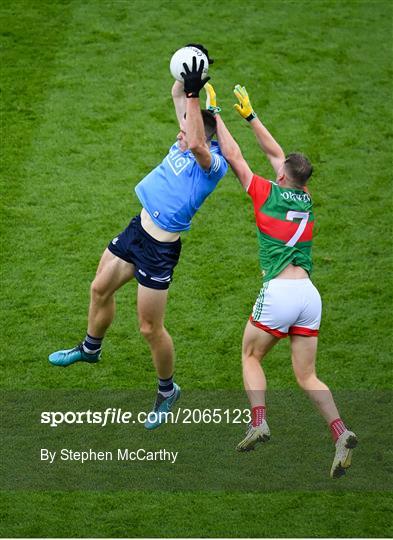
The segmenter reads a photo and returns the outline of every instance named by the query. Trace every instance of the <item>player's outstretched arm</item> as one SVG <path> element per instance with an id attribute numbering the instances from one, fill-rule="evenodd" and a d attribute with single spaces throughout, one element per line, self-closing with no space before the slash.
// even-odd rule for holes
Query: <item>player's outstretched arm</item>
<path id="1" fill-rule="evenodd" d="M 245 86 L 236 85 L 234 91 L 239 103 L 234 105 L 235 108 L 243 118 L 249 122 L 253 130 L 259 145 L 269 160 L 277 176 L 285 160 L 285 155 L 282 148 L 267 129 L 258 118 L 252 106 L 247 92 Z"/>
<path id="2" fill-rule="evenodd" d="M 209 147 L 206 141 L 206 137 L 200 107 L 199 98 L 191 98 L 187 99 L 186 108 L 186 129 L 188 145 L 189 148 L 192 152 L 200 166 L 205 170 L 210 170 L 212 159 Z"/>
<path id="3" fill-rule="evenodd" d="M 175 109 L 176 114 L 179 124 L 182 119 L 184 119 L 184 115 L 186 111 L 186 99 L 184 91 L 184 84 L 176 80 L 173 85 L 171 93 Z"/>
<path id="4" fill-rule="evenodd" d="M 222 110 L 217 105 L 216 94 L 214 88 L 210 83 L 206 83 L 205 88 L 207 98 L 205 106 L 215 114 L 217 125 L 217 137 L 221 151 L 246 191 L 252 179 L 253 173 L 242 155 L 240 148 L 230 133 L 222 119 L 218 113 Z"/>
<path id="5" fill-rule="evenodd" d="M 186 63 L 183 64 L 184 70 L 181 74 L 184 80 L 184 91 L 186 98 L 186 130 L 188 146 L 194 155 L 200 166 L 205 170 L 209 170 L 211 165 L 212 159 L 209 147 L 206 141 L 206 136 L 200 107 L 199 96 L 199 92 L 210 78 L 201 79 L 204 65 L 204 60 L 200 61 L 199 67 L 197 67 L 197 59 L 194 55 L 191 71 L 188 67 Z"/>
<path id="6" fill-rule="evenodd" d="M 217 125 L 217 138 L 222 153 L 229 164 L 245 190 L 247 190 L 252 180 L 253 174 L 248 164 L 244 158 L 238 145 L 227 128 L 221 117 L 217 113 L 216 117 Z"/>

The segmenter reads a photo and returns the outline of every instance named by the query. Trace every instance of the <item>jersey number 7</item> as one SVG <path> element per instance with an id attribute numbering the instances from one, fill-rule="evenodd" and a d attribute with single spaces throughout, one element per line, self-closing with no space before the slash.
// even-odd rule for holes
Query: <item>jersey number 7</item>
<path id="1" fill-rule="evenodd" d="M 309 212 L 288 211 L 286 215 L 286 220 L 292 221 L 297 218 L 301 220 L 297 229 L 293 236 L 289 240 L 285 245 L 291 247 L 293 247 L 299 239 L 303 233 L 306 227 L 309 216 Z"/>

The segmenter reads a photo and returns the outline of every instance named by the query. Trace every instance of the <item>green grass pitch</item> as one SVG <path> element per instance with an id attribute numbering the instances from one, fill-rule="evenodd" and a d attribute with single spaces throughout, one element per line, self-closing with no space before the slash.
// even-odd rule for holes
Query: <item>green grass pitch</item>
<path id="1" fill-rule="evenodd" d="M 171 52 L 191 41 L 204 43 L 216 61 L 210 71 L 226 121 L 255 171 L 269 177 L 272 173 L 245 124 L 234 112 L 232 89 L 236 82 L 247 85 L 254 107 L 286 151 L 302 150 L 316 166 L 311 186 L 318 226 L 314 244 L 314 281 L 322 294 L 324 310 L 318 362 L 319 375 L 334 390 L 391 390 L 391 278 L 392 84 L 392 4 L 387 1 L 279 0 L 180 2 L 129 0 L 4 0 L 0 1 L 1 88 L 1 320 L 0 389 L 150 389 L 153 395 L 156 383 L 147 348 L 138 333 L 135 311 L 135 282 L 118 292 L 118 315 L 107 336 L 102 364 L 58 370 L 47 365 L 48 352 L 75 344 L 84 335 L 90 284 L 102 250 L 140 208 L 132 187 L 162 159 L 178 132 L 170 96 L 171 78 L 168 68 Z M 196 537 L 355 537 L 390 536 L 391 494 L 379 492 L 242 492 L 202 491 L 194 492 L 65 492 L 3 491 L 0 495 L 0 534 L 9 537 Z M 167 325 L 174 338 L 177 354 L 177 379 L 184 388 L 237 390 L 241 388 L 240 345 L 243 328 L 260 286 L 255 229 L 251 204 L 230 172 L 194 218 L 192 230 L 185 235 L 182 258 L 175 275 L 167 311 Z M 265 362 L 270 389 L 293 388 L 287 343 L 281 343 Z M 351 421 L 354 428 L 363 421 L 361 412 Z M 350 474 L 363 474 L 354 466 Z"/>

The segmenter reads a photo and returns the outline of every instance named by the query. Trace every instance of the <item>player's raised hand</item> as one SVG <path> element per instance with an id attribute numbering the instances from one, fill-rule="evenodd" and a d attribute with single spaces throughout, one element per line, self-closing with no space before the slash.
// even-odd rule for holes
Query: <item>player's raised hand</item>
<path id="1" fill-rule="evenodd" d="M 203 71 L 204 65 L 204 61 L 202 58 L 200 61 L 199 67 L 197 67 L 197 57 L 193 56 L 192 62 L 192 66 L 191 71 L 187 64 L 183 63 L 184 72 L 181 72 L 181 76 L 183 77 L 184 81 L 184 92 L 186 93 L 186 97 L 189 98 L 199 97 L 199 92 L 210 78 L 211 77 L 202 78 Z"/>
<path id="2" fill-rule="evenodd" d="M 207 82 L 204 87 L 206 92 L 206 108 L 214 114 L 220 113 L 221 109 L 221 108 L 217 106 L 216 92 L 215 92 L 214 88 L 211 84 Z"/>
<path id="3" fill-rule="evenodd" d="M 239 85 L 236 85 L 234 89 L 234 93 L 240 103 L 234 105 L 234 107 L 239 113 L 242 117 L 248 121 L 253 120 L 257 116 L 252 107 L 246 88 Z"/>
<path id="4" fill-rule="evenodd" d="M 206 92 L 206 108 L 209 109 L 209 107 L 215 107 L 217 106 L 216 97 L 216 93 L 214 89 L 213 85 L 207 82 L 204 87 Z"/>

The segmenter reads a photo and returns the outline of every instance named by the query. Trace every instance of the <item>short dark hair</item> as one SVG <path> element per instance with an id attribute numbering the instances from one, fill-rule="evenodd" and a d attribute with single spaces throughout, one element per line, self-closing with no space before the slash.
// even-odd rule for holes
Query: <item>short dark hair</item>
<path id="1" fill-rule="evenodd" d="M 206 109 L 202 109 L 201 112 L 203 120 L 206 137 L 209 140 L 216 134 L 217 126 L 216 120 L 212 112 Z"/>
<path id="2" fill-rule="evenodd" d="M 286 156 L 285 163 L 285 171 L 289 178 L 301 184 L 301 185 L 305 185 L 307 181 L 311 176 L 313 171 L 312 165 L 306 156 L 300 153 L 291 153 Z"/>
<path id="3" fill-rule="evenodd" d="M 206 109 L 202 109 L 201 111 L 204 127 L 206 138 L 210 140 L 216 133 L 217 127 L 216 120 L 212 112 Z M 186 119 L 186 112 L 184 115 L 184 119 Z"/>

